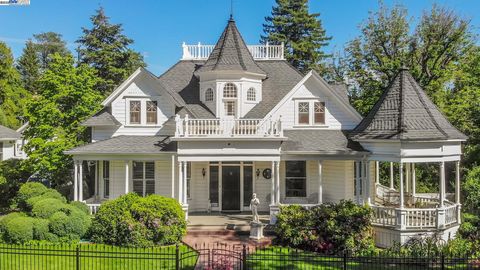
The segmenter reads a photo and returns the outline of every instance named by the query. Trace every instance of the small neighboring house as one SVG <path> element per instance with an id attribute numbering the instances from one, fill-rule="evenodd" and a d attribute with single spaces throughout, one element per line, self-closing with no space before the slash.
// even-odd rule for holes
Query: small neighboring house
<path id="1" fill-rule="evenodd" d="M 461 144 L 467 138 L 450 124 L 415 81 L 407 69 L 402 69 L 365 119 L 350 105 L 345 85 L 327 83 L 314 70 L 303 75 L 285 61 L 283 45 L 246 45 L 236 26 L 235 21 L 230 19 L 216 45 L 183 45 L 183 57 L 163 74 L 157 77 L 140 67 L 108 97 L 102 103 L 103 109 L 82 124 L 91 128 L 92 143 L 66 151 L 75 159 L 74 199 L 86 202 L 94 212 L 101 202 L 133 191 L 141 195 L 158 194 L 177 199 L 186 213 L 201 212 L 221 213 L 247 211 L 253 192 L 260 198 L 260 211 L 269 212 L 273 224 L 280 205 L 300 204 L 307 208 L 322 203 L 350 199 L 373 208 L 376 243 L 380 246 L 389 246 L 395 241 L 402 243 L 414 235 L 437 233 L 445 239 L 455 236 L 460 223 L 459 164 L 461 157 Z M 434 163 L 438 165 L 440 189 L 434 194 L 417 193 L 416 183 L 423 180 L 416 175 L 415 164 Z M 446 169 L 456 168 L 455 190 L 448 192 L 446 186 Z M 84 184 L 84 164 L 96 165 L 90 174 L 95 176 L 91 183 Z M 380 179 L 380 164 L 391 167 L 388 179 Z"/>
<path id="2" fill-rule="evenodd" d="M 23 147 L 26 143 L 24 139 L 22 134 L 27 125 L 25 124 L 16 131 L 1 125 L 0 126 L 0 146 L 1 154 L 0 159 L 1 161 L 10 159 L 14 158 L 19 159 L 25 159 L 27 154 L 23 151 Z"/>

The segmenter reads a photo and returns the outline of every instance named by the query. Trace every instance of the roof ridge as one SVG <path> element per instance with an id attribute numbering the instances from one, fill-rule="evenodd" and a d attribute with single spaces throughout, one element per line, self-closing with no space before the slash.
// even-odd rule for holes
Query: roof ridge
<path id="1" fill-rule="evenodd" d="M 404 95 L 405 73 L 405 69 L 401 69 L 399 74 L 400 78 L 399 93 L 399 112 L 397 130 L 399 138 L 403 138 L 404 126 L 405 126 L 404 121 L 405 121 L 404 112 L 404 105 L 403 103 L 404 99 Z"/>
<path id="2" fill-rule="evenodd" d="M 246 66 L 244 62 L 243 56 L 240 52 L 241 49 L 239 45 L 239 41 L 237 35 L 236 37 L 235 33 L 232 33 L 234 41 L 235 41 L 235 45 L 237 54 L 239 59 L 240 64 L 244 70 L 247 70 Z M 233 27 L 237 28 L 236 27 L 236 25 L 234 21 L 232 21 Z M 237 31 L 238 33 L 238 28 Z M 244 42 L 243 39 L 242 41 Z"/>

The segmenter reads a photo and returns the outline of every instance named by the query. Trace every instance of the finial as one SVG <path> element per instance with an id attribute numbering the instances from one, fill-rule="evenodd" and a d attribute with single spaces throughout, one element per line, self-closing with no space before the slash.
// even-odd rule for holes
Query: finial
<path id="1" fill-rule="evenodd" d="M 233 16 L 233 0 L 230 0 L 230 16 L 229 21 L 234 21 Z"/>

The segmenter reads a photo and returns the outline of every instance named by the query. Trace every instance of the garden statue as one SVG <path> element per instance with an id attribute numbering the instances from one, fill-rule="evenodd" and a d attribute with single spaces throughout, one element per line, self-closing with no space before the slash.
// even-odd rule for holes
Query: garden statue
<path id="1" fill-rule="evenodd" d="M 260 202 L 256 195 L 256 193 L 253 193 L 252 198 L 250 203 L 250 207 L 252 211 L 253 222 L 259 223 L 258 208 L 258 204 L 259 206 Z"/>

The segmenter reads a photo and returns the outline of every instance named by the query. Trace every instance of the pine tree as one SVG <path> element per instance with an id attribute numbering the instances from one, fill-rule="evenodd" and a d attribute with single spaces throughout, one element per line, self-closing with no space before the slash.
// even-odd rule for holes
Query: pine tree
<path id="1" fill-rule="evenodd" d="M 24 106 L 26 98 L 29 96 L 28 93 L 21 85 L 20 75 L 14 66 L 14 59 L 11 50 L 4 42 L 0 42 L 0 124 L 12 128 L 18 128 L 21 124 L 20 118 L 23 114 Z"/>
<path id="2" fill-rule="evenodd" d="M 41 73 L 40 68 L 40 63 L 35 45 L 31 40 L 27 41 L 22 54 L 18 60 L 17 68 L 19 71 L 22 78 L 23 86 L 26 90 L 33 94 L 37 93 L 37 88 L 36 84 L 39 78 Z"/>
<path id="3" fill-rule="evenodd" d="M 35 48 L 37 52 L 40 61 L 40 65 L 43 70 L 47 68 L 53 54 L 57 53 L 63 56 L 70 54 L 70 51 L 66 48 L 66 43 L 63 39 L 61 34 L 53 32 L 46 32 L 42 33 L 33 35 L 34 39 Z"/>
<path id="4" fill-rule="evenodd" d="M 276 0 L 276 6 L 272 7 L 272 15 L 265 18 L 266 23 L 262 25 L 264 34 L 260 37 L 262 43 L 268 42 L 274 44 L 279 44 L 283 42 L 285 45 L 285 55 L 287 60 L 295 67 L 301 71 L 305 72 L 311 69 L 317 70 L 320 74 L 324 74 L 326 70 L 322 62 L 329 56 L 321 49 L 329 44 L 328 43 L 331 38 L 327 36 L 325 31 L 319 18 L 320 14 L 316 13 L 310 14 L 308 8 L 308 0 Z"/>
<path id="5" fill-rule="evenodd" d="M 91 17 L 91 21 L 93 25 L 92 29 L 83 28 L 83 36 L 77 42 L 80 46 L 78 50 L 80 57 L 80 62 L 88 64 L 97 70 L 97 74 L 100 80 L 96 87 L 102 94 L 107 95 L 118 85 L 130 75 L 136 68 L 145 66 L 142 56 L 128 47 L 134 42 L 122 33 L 123 31 L 121 24 L 111 24 L 108 17 L 106 16 L 103 8 L 96 10 L 96 14 Z"/>

